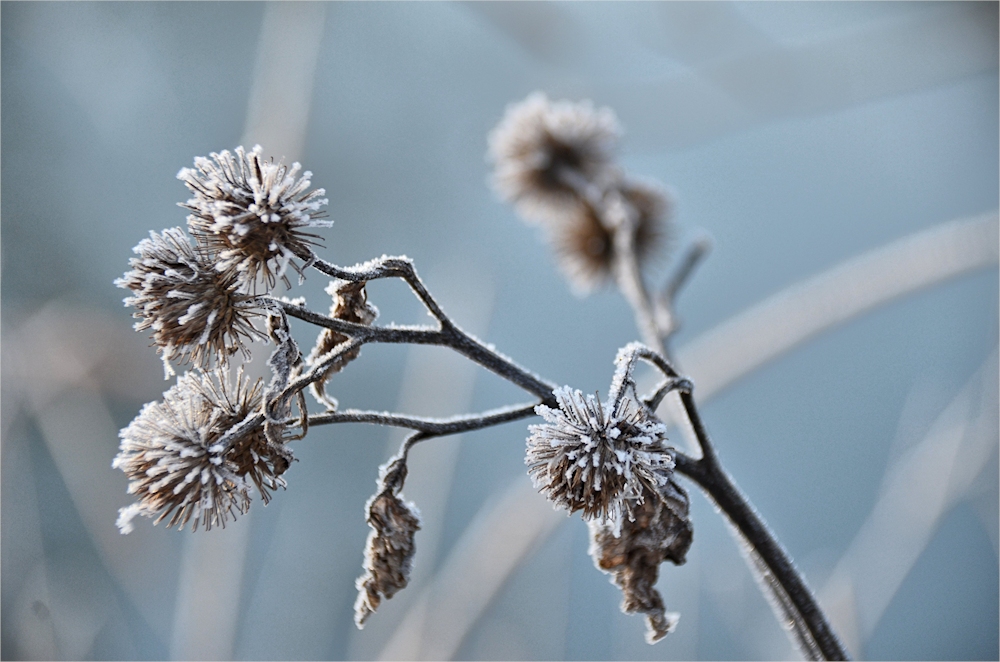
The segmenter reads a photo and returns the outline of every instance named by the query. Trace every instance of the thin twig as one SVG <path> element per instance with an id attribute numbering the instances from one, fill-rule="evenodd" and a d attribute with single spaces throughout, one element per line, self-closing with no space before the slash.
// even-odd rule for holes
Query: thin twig
<path id="1" fill-rule="evenodd" d="M 622 218 L 616 223 L 613 237 L 614 253 L 614 271 L 617 285 L 633 310 L 637 326 L 644 342 L 662 354 L 666 354 L 665 345 L 659 331 L 655 312 L 639 266 L 634 244 L 635 234 L 635 220 L 618 193 L 614 200 L 621 209 Z"/>
<path id="2" fill-rule="evenodd" d="M 680 262 L 666 282 L 659 296 L 659 301 L 664 305 L 672 309 L 678 293 L 689 281 L 695 270 L 709 253 L 712 247 L 712 241 L 707 237 L 701 237 L 688 247 Z"/>
<path id="3" fill-rule="evenodd" d="M 395 327 L 365 326 L 327 317 L 290 303 L 276 300 L 287 314 L 319 326 L 329 328 L 359 340 L 360 344 L 375 342 L 381 343 L 437 345 L 451 348 L 525 390 L 543 399 L 547 404 L 555 402 L 551 394 L 556 387 L 463 331 L 452 322 L 439 331 L 425 327 Z"/>
<path id="4" fill-rule="evenodd" d="M 722 467 L 694 401 L 691 385 L 688 381 L 678 394 L 702 450 L 702 458 L 695 460 L 678 451 L 675 458 L 677 471 L 689 477 L 705 490 L 742 534 L 749 548 L 751 562 L 761 561 L 757 568 L 762 584 L 772 591 L 776 606 L 792 618 L 793 631 L 804 653 L 821 652 L 825 659 L 847 659 L 847 653 L 833 631 L 821 609 L 788 555 L 759 515 Z M 636 360 L 642 359 L 656 366 L 667 377 L 667 383 L 657 393 L 671 383 L 679 383 L 680 376 L 665 357 L 638 343 L 631 343 L 619 352 L 612 396 L 632 384 L 631 373 Z"/>
<path id="5" fill-rule="evenodd" d="M 440 436 L 460 433 L 484 428 L 533 416 L 536 403 L 532 403 L 496 409 L 479 413 L 445 418 L 424 417 L 393 413 L 350 409 L 339 412 L 330 412 L 309 417 L 309 426 L 343 423 L 372 423 L 397 427 L 409 428 L 427 435 Z"/>
<path id="6" fill-rule="evenodd" d="M 692 383 L 688 378 L 679 377 L 664 379 L 652 394 L 642 399 L 645 406 L 654 412 L 658 407 L 667 394 L 674 391 L 689 392 L 694 388 Z"/>
<path id="7" fill-rule="evenodd" d="M 445 327 L 452 325 L 451 321 L 443 311 L 420 280 L 410 259 L 402 256 L 384 256 L 346 268 L 341 267 L 321 259 L 313 254 L 299 256 L 307 260 L 308 265 L 329 276 L 353 282 L 367 281 L 394 277 L 403 279 L 411 288 L 433 316 Z"/>

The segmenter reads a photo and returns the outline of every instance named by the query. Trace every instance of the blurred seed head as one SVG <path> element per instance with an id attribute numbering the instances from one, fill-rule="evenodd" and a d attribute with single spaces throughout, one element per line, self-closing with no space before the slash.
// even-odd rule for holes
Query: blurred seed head
<path id="1" fill-rule="evenodd" d="M 301 166 L 295 162 L 290 168 L 281 163 L 263 160 L 259 144 L 248 153 L 240 146 L 232 154 L 227 150 L 194 159 L 195 168 L 182 168 L 177 175 L 194 194 L 183 206 L 193 212 L 188 218 L 189 228 L 199 243 L 218 256 L 217 269 L 236 272 L 246 283 L 254 283 L 259 275 L 270 290 L 278 277 L 283 277 L 289 263 L 301 273 L 301 268 L 292 261 L 296 256 L 309 255 L 319 236 L 304 231 L 309 228 L 330 226 L 333 221 L 319 220 L 321 206 L 327 204 L 323 189 L 309 190 L 311 173 L 307 171 L 296 179 Z"/>
<path id="2" fill-rule="evenodd" d="M 595 109 L 590 102 L 550 101 L 542 92 L 535 92 L 519 103 L 509 105 L 503 118 L 489 135 L 489 155 L 495 166 L 493 186 L 504 199 L 515 204 L 527 221 L 546 223 L 566 205 L 574 203 L 579 197 L 579 184 L 592 184 L 613 175 L 612 155 L 621 132 L 615 114 L 608 108 Z"/>
<path id="3" fill-rule="evenodd" d="M 614 230 L 590 202 L 580 201 L 563 215 L 560 222 L 552 226 L 552 240 L 561 270 L 576 291 L 586 294 L 608 281 L 613 276 L 614 258 Z M 662 254 L 669 240 L 671 201 L 664 190 L 652 184 L 635 181 L 623 183 L 619 189 L 623 201 L 634 215 L 634 230 L 633 245 L 640 265 L 644 265 Z"/>
<path id="4" fill-rule="evenodd" d="M 611 581 L 622 589 L 623 595 L 621 608 L 624 613 L 644 613 L 647 618 L 647 642 L 651 644 L 661 639 L 674 629 L 679 618 L 679 614 L 666 612 L 662 596 L 655 588 L 661 562 L 668 560 L 677 565 L 683 564 L 692 541 L 692 528 L 689 518 L 689 501 L 686 492 L 672 479 L 664 483 L 655 491 L 647 488 L 642 501 L 633 510 L 634 519 L 624 522 L 618 534 L 607 524 L 594 520 L 589 523 L 591 542 L 589 552 L 600 570 L 612 575 Z"/>
<path id="5" fill-rule="evenodd" d="M 229 355 L 239 350 L 248 355 L 244 341 L 263 337 L 253 326 L 251 320 L 258 315 L 254 298 L 247 294 L 235 273 L 217 271 L 212 258 L 203 251 L 193 247 L 183 228 L 169 228 L 159 234 L 152 232 L 133 249 L 138 256 L 129 260 L 130 270 L 114 282 L 118 286 L 132 291 L 133 295 L 124 299 L 126 305 L 134 307 L 135 329 L 139 331 L 153 330 L 152 338 L 163 359 L 167 375 L 173 374 L 170 361 L 187 362 L 206 368 L 215 360 L 225 365 Z"/>
<path id="6" fill-rule="evenodd" d="M 250 487 L 255 484 L 266 504 L 271 491 L 286 484 L 282 477 L 293 458 L 286 446 L 269 442 L 259 425 L 226 443 L 219 442 L 228 430 L 262 408 L 261 381 L 250 384 L 241 371 L 233 384 L 220 369 L 209 372 L 186 372 L 164 395 L 163 400 L 146 404 L 129 426 L 120 432 L 120 451 L 111 465 L 125 472 L 130 481 L 128 491 L 138 497 L 138 502 L 121 510 L 118 525 L 123 534 L 132 531 L 131 519 L 137 515 L 155 518 L 155 522 L 166 521 L 166 526 L 183 528 L 190 520 L 192 531 L 201 525 L 208 529 L 246 512 L 250 504 Z"/>
<path id="7" fill-rule="evenodd" d="M 534 485 L 557 506 L 573 512 L 580 511 L 585 519 L 607 522 L 617 531 L 623 519 L 630 519 L 635 504 L 643 502 L 646 494 L 668 480 L 675 466 L 671 449 L 664 444 L 666 429 L 662 423 L 651 418 L 631 398 L 623 397 L 612 411 L 594 396 L 561 386 L 553 392 L 559 404 L 558 410 L 540 404 L 535 410 L 547 423 L 529 426 L 526 460 Z"/>

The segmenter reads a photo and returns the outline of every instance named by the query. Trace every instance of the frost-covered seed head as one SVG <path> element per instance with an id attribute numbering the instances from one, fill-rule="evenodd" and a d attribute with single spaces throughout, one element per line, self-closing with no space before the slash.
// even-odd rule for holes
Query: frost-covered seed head
<path id="1" fill-rule="evenodd" d="M 356 580 L 356 586 L 359 592 L 355 605 L 355 621 L 359 629 L 363 627 L 366 620 L 377 610 L 383 599 L 389 599 L 407 585 L 414 553 L 414 533 L 421 528 L 419 512 L 413 504 L 402 501 L 390 488 L 371 497 L 367 505 L 368 521 L 372 528 L 367 541 L 364 559 L 364 574 Z"/>
<path id="2" fill-rule="evenodd" d="M 619 526 L 624 515 L 630 517 L 635 502 L 642 502 L 645 489 L 654 489 L 670 478 L 674 465 L 671 449 L 665 445 L 665 425 L 650 418 L 631 398 L 623 397 L 612 411 L 596 398 L 565 386 L 553 391 L 559 405 L 557 410 L 540 404 L 535 410 L 547 423 L 529 426 L 526 462 L 535 485 L 556 505 L 572 512 L 581 511 L 585 520 L 597 519 Z"/>
<path id="3" fill-rule="evenodd" d="M 623 595 L 621 608 L 624 613 L 646 613 L 648 627 L 646 638 L 650 645 L 661 639 L 675 628 L 679 615 L 666 612 L 662 596 L 655 588 L 661 562 L 668 560 L 677 565 L 683 564 L 692 541 L 692 528 L 689 518 L 689 502 L 686 492 L 671 479 L 655 491 L 647 490 L 641 503 L 634 507 L 633 520 L 623 522 L 620 531 L 616 533 L 610 525 L 593 520 L 589 524 L 591 539 L 589 551 L 597 568 L 612 575 L 611 581 L 622 589 Z"/>
<path id="4" fill-rule="evenodd" d="M 332 221 L 317 220 L 321 207 L 328 203 L 323 189 L 309 190 L 311 173 L 307 171 L 296 179 L 301 167 L 297 162 L 290 167 L 262 159 L 260 145 L 248 153 L 239 146 L 232 155 L 228 150 L 195 159 L 193 168 L 184 168 L 177 175 L 194 194 L 183 206 L 193 212 L 188 218 L 189 228 L 199 243 L 218 255 L 218 269 L 235 271 L 249 284 L 261 275 L 270 290 L 290 263 L 298 270 L 292 258 L 310 254 L 318 235 L 305 232 L 306 228 L 329 227 Z"/>
<path id="5" fill-rule="evenodd" d="M 608 108 L 595 110 L 590 102 L 573 103 L 568 101 L 550 102 L 543 93 L 535 92 L 519 103 L 508 106 L 505 116 L 489 135 L 489 154 L 495 165 L 494 187 L 504 199 L 518 204 L 519 211 L 530 221 L 545 222 L 552 212 L 576 201 L 579 191 L 572 181 L 595 183 L 610 175 L 612 154 L 621 132 L 614 113 Z"/>
<path id="6" fill-rule="evenodd" d="M 553 226 L 553 241 L 560 267 L 574 288 L 582 293 L 587 293 L 608 280 L 613 275 L 614 251 L 614 229 L 609 227 L 592 205 L 582 201 L 574 207 L 572 212 L 564 215 L 561 222 Z M 635 214 L 633 246 L 640 265 L 647 262 L 661 252 L 669 236 L 669 224 L 670 200 L 664 191 L 650 184 L 631 182 L 621 185 L 620 192 L 625 203 L 629 205 Z"/>
<path id="7" fill-rule="evenodd" d="M 124 299 L 126 305 L 134 307 L 135 329 L 141 331 L 152 329 L 152 338 L 163 359 L 168 376 L 173 372 L 169 361 L 191 362 L 205 369 L 215 360 L 224 364 L 229 356 L 239 350 L 247 353 L 244 341 L 262 336 L 251 324 L 252 318 L 259 315 L 253 298 L 247 294 L 234 274 L 216 270 L 211 256 L 193 247 L 184 230 L 176 227 L 164 230 L 161 235 L 153 232 L 133 249 L 138 256 L 129 260 L 130 270 L 114 282 L 118 286 L 132 291 L 133 295 Z"/>
<path id="8" fill-rule="evenodd" d="M 293 457 L 285 446 L 269 443 L 259 425 L 225 444 L 218 442 L 230 428 L 261 409 L 261 381 L 251 385 L 241 372 L 233 385 L 221 370 L 210 372 L 189 372 L 179 377 L 176 384 L 164 393 L 163 400 L 146 404 L 138 416 L 121 433 L 120 451 L 111 466 L 122 470 L 129 478 L 129 493 L 136 495 L 139 502 L 121 510 L 118 525 L 124 534 L 132 530 L 131 519 L 137 515 L 156 518 L 156 523 L 166 520 L 168 526 L 182 528 L 190 521 L 194 531 L 200 524 L 207 529 L 224 523 L 249 509 L 251 485 L 255 485 L 266 503 L 272 490 L 286 485 L 282 477 Z"/>

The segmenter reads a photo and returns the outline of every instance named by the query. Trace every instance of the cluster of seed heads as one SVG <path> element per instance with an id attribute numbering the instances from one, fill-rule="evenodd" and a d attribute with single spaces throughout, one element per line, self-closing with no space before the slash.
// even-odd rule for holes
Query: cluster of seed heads
<path id="1" fill-rule="evenodd" d="M 291 383 L 308 370 L 312 395 L 332 413 L 338 405 L 324 384 L 361 350 L 347 334 L 324 327 L 311 353 L 304 359 L 291 335 L 283 307 L 266 296 L 290 265 L 300 273 L 316 260 L 311 250 L 317 237 L 307 230 L 330 225 L 321 216 L 323 189 L 309 190 L 311 173 L 262 159 L 260 146 L 201 157 L 177 174 L 194 195 L 186 202 L 188 231 L 172 227 L 139 242 L 127 273 L 115 283 L 131 292 L 124 302 L 135 309 L 136 330 L 149 332 L 170 376 L 173 363 L 194 365 L 157 402 L 149 403 L 121 434 L 120 451 L 112 464 L 129 477 L 129 490 L 139 501 L 121 510 L 117 526 L 127 534 L 137 514 L 180 528 L 223 526 L 249 507 L 254 486 L 266 504 L 293 460 L 286 431 L 296 396 L 303 435 L 309 423 L 303 396 Z M 654 587 L 661 561 L 682 563 L 691 539 L 687 496 L 673 480 L 675 450 L 666 445 L 665 427 L 646 404 L 624 394 L 636 348 L 623 349 L 607 403 L 566 386 L 553 391 L 557 409 L 541 404 L 534 409 L 545 421 L 528 429 L 526 464 L 536 486 L 556 507 L 579 513 L 590 523 L 594 561 L 624 592 L 623 610 L 647 614 L 651 642 L 663 637 L 675 624 Z M 606 279 L 613 271 L 620 229 L 627 226 L 631 246 L 639 260 L 648 258 L 662 245 L 670 201 L 659 188 L 625 178 L 611 160 L 620 129 L 612 111 L 585 104 L 552 103 L 537 93 L 512 108 L 490 137 L 497 189 L 530 220 L 548 228 L 563 268 L 577 286 L 585 290 Z M 407 585 L 421 519 L 415 506 L 401 499 L 406 472 L 406 450 L 382 468 L 377 490 L 366 506 L 369 534 L 355 612 L 359 628 L 386 599 Z M 364 280 L 330 282 L 330 318 L 370 327 L 379 313 L 367 300 Z M 228 377 L 228 358 L 259 338 L 273 342 L 270 384 L 250 383 L 240 371 L 234 383 Z M 264 330 L 253 324 L 266 317 Z"/>
<path id="2" fill-rule="evenodd" d="M 310 192 L 309 172 L 296 179 L 300 167 L 265 161 L 258 146 L 248 153 L 242 148 L 195 159 L 195 169 L 182 169 L 178 176 L 195 195 L 183 205 L 193 212 L 187 219 L 190 235 L 180 226 L 152 233 L 135 247 L 129 270 L 115 284 L 132 292 L 123 302 L 134 309 L 135 329 L 152 332 L 151 338 L 163 360 L 167 376 L 174 374 L 173 364 L 191 363 L 196 370 L 183 374 L 158 402 L 147 404 L 136 419 L 120 433 L 122 445 L 113 465 L 125 472 L 138 502 L 122 510 L 119 525 L 124 533 L 132 529 L 131 518 L 140 514 L 177 527 L 221 525 L 250 507 L 249 487 L 255 487 L 266 503 L 272 490 L 285 485 L 282 477 L 293 456 L 280 437 L 253 426 L 241 435 L 225 436 L 230 429 L 263 409 L 263 389 L 260 383 L 248 385 L 241 374 L 233 385 L 227 374 L 229 356 L 240 351 L 249 358 L 248 342 L 269 337 L 253 323 L 270 313 L 256 292 L 260 283 L 269 291 L 294 257 L 309 259 L 314 237 L 303 230 L 330 224 L 314 218 L 324 203 L 322 188 Z"/>
<path id="3" fill-rule="evenodd" d="M 525 221 L 542 226 L 553 245 L 560 268 L 576 291 L 586 294 L 610 279 L 614 271 L 614 232 L 621 221 L 613 209 L 615 205 L 623 206 L 629 218 L 636 258 L 643 264 L 662 254 L 670 234 L 669 221 L 672 205 L 668 194 L 655 184 L 626 177 L 614 161 L 614 153 L 622 131 L 613 111 L 607 108 L 596 109 L 588 102 L 550 101 L 544 94 L 536 92 L 518 104 L 512 104 L 489 138 L 490 156 L 494 164 L 493 187 L 503 199 L 512 203 Z"/>
<path id="4" fill-rule="evenodd" d="M 244 341 L 263 337 L 251 322 L 262 314 L 255 295 L 259 276 L 269 291 L 294 257 L 310 256 L 314 237 L 303 228 L 324 227 L 331 223 L 313 218 L 325 202 L 322 189 L 308 191 L 310 172 L 295 180 L 300 165 L 290 167 L 262 160 L 260 145 L 248 153 L 241 148 L 195 159 L 195 169 L 184 168 L 177 175 L 195 195 L 183 205 L 194 212 L 186 220 L 195 245 L 181 227 L 170 228 L 159 234 L 153 232 L 133 250 L 139 256 L 130 261 L 131 270 L 115 283 L 133 293 L 124 303 L 135 308 L 136 330 L 153 329 L 152 339 L 165 363 L 168 376 L 172 373 L 171 362 L 191 362 L 204 369 L 214 362 L 222 364 L 237 350 L 246 351 Z"/>

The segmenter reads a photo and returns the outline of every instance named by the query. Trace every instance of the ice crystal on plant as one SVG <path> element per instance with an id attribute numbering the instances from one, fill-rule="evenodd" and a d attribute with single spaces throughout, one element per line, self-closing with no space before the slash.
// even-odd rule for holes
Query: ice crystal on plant
<path id="1" fill-rule="evenodd" d="M 331 221 L 317 219 L 326 200 L 323 189 L 309 190 L 311 173 L 307 171 L 297 178 L 301 165 L 295 162 L 291 167 L 263 159 L 258 144 L 248 153 L 240 146 L 232 154 L 227 150 L 194 159 L 194 168 L 182 168 L 177 175 L 194 194 L 183 206 L 193 212 L 188 218 L 189 228 L 199 243 L 218 255 L 218 269 L 225 271 L 233 270 L 252 283 L 260 274 L 270 290 L 278 277 L 282 277 L 289 263 L 299 270 L 292 258 L 310 255 L 318 235 L 304 231 L 309 228 L 330 226 Z"/>
<path id="2" fill-rule="evenodd" d="M 192 531 L 202 524 L 207 530 L 247 511 L 250 503 L 250 487 L 255 484 L 266 504 L 273 489 L 286 486 L 282 475 L 288 467 L 293 455 L 284 445 L 271 443 L 258 425 L 226 441 L 222 439 L 229 430 L 260 410 L 262 401 L 260 380 L 251 385 L 240 371 L 234 385 L 220 370 L 209 372 L 194 371 L 183 374 L 174 386 L 164 393 L 163 400 L 146 404 L 129 426 L 120 432 L 120 451 L 111 465 L 125 472 L 130 481 L 128 491 L 138 497 L 138 502 L 121 510 L 118 525 L 124 534 L 132 530 L 131 519 L 137 515 L 156 518 L 155 523 L 166 520 L 166 525 L 183 528 L 190 520 Z"/>
<path id="3" fill-rule="evenodd" d="M 553 392 L 559 405 L 557 410 L 538 404 L 536 411 L 547 423 L 529 426 L 526 461 L 534 483 L 555 505 L 573 512 L 580 510 L 585 519 L 596 519 L 609 523 L 617 529 L 624 515 L 631 519 L 634 504 L 643 502 L 648 490 L 657 488 L 670 478 L 674 465 L 671 449 L 665 445 L 665 426 L 647 415 L 631 398 L 623 397 L 610 408 L 600 402 L 598 398 L 563 386 Z"/>
<path id="4" fill-rule="evenodd" d="M 132 291 L 133 295 L 124 299 L 125 304 L 137 309 L 132 315 L 140 320 L 134 325 L 137 331 L 153 330 L 152 338 L 163 359 L 167 376 L 174 374 L 169 361 L 185 362 L 189 360 L 202 367 L 208 367 L 214 358 L 225 364 L 227 357 L 239 350 L 247 353 L 244 341 L 262 336 L 251 324 L 252 317 L 259 315 L 254 298 L 247 294 L 234 274 L 216 271 L 211 256 L 193 246 L 182 228 L 168 228 L 160 234 L 151 231 L 149 239 L 143 239 L 133 250 L 139 256 L 128 261 L 131 270 L 115 281 L 115 285 Z"/>
<path id="5" fill-rule="evenodd" d="M 574 202 L 580 193 L 578 185 L 592 183 L 610 175 L 611 157 L 621 130 L 614 114 L 608 107 L 596 110 L 590 102 L 573 103 L 568 101 L 551 102 L 542 92 L 535 92 L 519 103 L 509 105 L 503 118 L 489 135 L 489 154 L 495 165 L 493 185 L 503 198 L 518 205 L 519 210 L 529 221 L 546 222 L 562 211 L 566 204 Z"/>
<path id="6" fill-rule="evenodd" d="M 661 563 L 666 560 L 678 565 L 683 564 L 692 541 L 692 528 L 689 519 L 689 502 L 687 493 L 671 478 L 653 491 L 646 487 L 643 499 L 633 510 L 633 519 L 622 523 L 621 530 L 617 532 L 608 524 L 593 520 L 589 524 L 591 538 L 590 553 L 598 569 L 612 575 L 611 581 L 622 589 L 623 595 L 621 608 L 624 613 L 642 613 L 646 615 L 648 628 L 646 638 L 651 644 L 661 639 L 674 629 L 679 617 L 676 613 L 667 613 L 661 594 L 655 589 Z"/>

